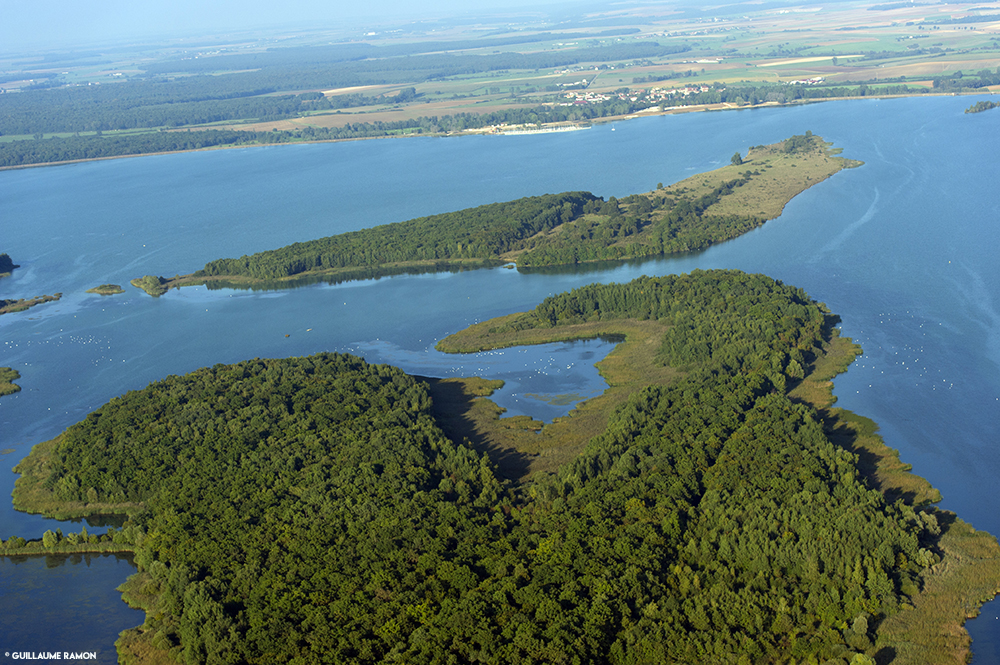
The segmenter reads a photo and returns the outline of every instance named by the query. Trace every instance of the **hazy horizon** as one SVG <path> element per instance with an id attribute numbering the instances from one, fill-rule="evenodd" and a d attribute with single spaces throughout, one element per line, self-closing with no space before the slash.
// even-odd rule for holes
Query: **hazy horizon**
<path id="1" fill-rule="evenodd" d="M 93 5 L 65 0 L 39 0 L 31 4 L 9 0 L 0 0 L 0 52 L 29 54 L 34 51 L 116 44 L 125 44 L 272 29 L 361 30 L 367 27 L 418 20 L 519 12 L 591 6 L 594 2 L 575 2 L 564 0 L 472 0 L 423 0 L 417 4 L 391 0 L 373 0 L 363 6 L 359 3 L 324 3 L 313 0 L 296 0 L 282 4 L 257 0 L 215 0 L 209 3 L 196 3 L 192 0 L 176 0 L 170 3 L 160 0 L 140 4 L 118 0 Z"/>

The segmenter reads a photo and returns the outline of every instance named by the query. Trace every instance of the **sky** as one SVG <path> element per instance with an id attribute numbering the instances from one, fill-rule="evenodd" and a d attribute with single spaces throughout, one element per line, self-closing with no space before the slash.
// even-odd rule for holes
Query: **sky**
<path id="1" fill-rule="evenodd" d="M 422 0 L 407 2 L 403 0 L 337 0 L 325 2 L 318 0 L 112 0 L 0 0 L 0 52 L 22 52 L 76 47 L 113 42 L 131 43 L 173 37 L 202 35 L 223 31 L 239 31 L 269 27 L 314 27 L 320 29 L 342 27 L 352 24 L 362 27 L 367 20 L 375 24 L 439 16 L 443 14 L 465 14 L 490 11 L 572 5 L 571 0 Z"/>

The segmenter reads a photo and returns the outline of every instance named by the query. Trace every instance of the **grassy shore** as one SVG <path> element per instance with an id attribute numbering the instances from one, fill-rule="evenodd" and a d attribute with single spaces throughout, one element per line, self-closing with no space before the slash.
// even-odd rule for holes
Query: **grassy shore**
<path id="1" fill-rule="evenodd" d="M 631 320 L 588 323 L 545 330 L 536 329 L 501 335 L 490 334 L 489 329 L 520 315 L 512 315 L 473 326 L 438 342 L 438 350 L 454 353 L 608 336 L 621 336 L 625 340 L 596 365 L 609 387 L 604 393 L 579 404 L 566 416 L 547 424 L 522 416 L 501 419 L 504 409 L 484 397 L 500 386 L 483 384 L 481 379 L 448 379 L 430 380 L 436 417 L 447 434 L 456 441 L 467 440 L 477 449 L 488 453 L 498 467 L 501 476 L 510 479 L 520 479 L 537 472 L 553 471 L 576 456 L 591 438 L 602 432 L 611 413 L 633 393 L 651 383 L 666 384 L 680 374 L 677 369 L 655 365 L 654 358 L 666 327 L 659 322 Z"/>
<path id="2" fill-rule="evenodd" d="M 0 546 L 0 556 L 20 556 L 61 555 L 90 553 L 130 553 L 134 552 L 134 547 L 130 545 L 115 543 L 109 540 L 103 540 L 73 543 L 62 541 L 53 547 L 46 547 L 40 538 L 25 541 L 23 546 L 17 538 L 11 538 Z M 96 535 L 90 538 L 98 538 Z"/>
<path id="3" fill-rule="evenodd" d="M 24 311 L 41 304 L 49 302 L 57 301 L 62 297 L 62 293 L 56 293 L 53 295 L 45 295 L 27 299 L 18 299 L 4 300 L 0 299 L 0 314 L 19 312 Z"/>
<path id="4" fill-rule="evenodd" d="M 12 469 L 21 476 L 16 480 L 12 495 L 15 508 L 24 512 L 44 515 L 58 519 L 72 519 L 94 515 L 130 514 L 143 509 L 142 504 L 130 503 L 110 503 L 67 501 L 60 499 L 51 488 L 45 485 L 51 474 L 51 459 L 60 442 L 61 436 L 35 445 L 28 456 Z"/>
<path id="5" fill-rule="evenodd" d="M 132 285 L 155 297 L 162 295 L 171 289 L 189 286 L 206 285 L 210 288 L 225 288 L 271 290 L 296 287 L 312 283 L 337 283 L 402 274 L 418 274 L 434 272 L 469 270 L 500 265 L 500 260 L 470 259 L 428 260 L 398 262 L 380 265 L 376 268 L 350 267 L 319 270 L 313 270 L 282 278 L 257 279 L 239 275 L 205 276 L 192 273 L 168 278 L 149 275 L 131 280 Z"/>
<path id="6" fill-rule="evenodd" d="M 119 658 L 121 665 L 174 665 L 182 660 L 180 646 L 171 643 L 160 630 L 163 614 L 157 609 L 161 597 L 159 586 L 147 572 L 137 572 L 128 578 L 117 590 L 121 592 L 123 601 L 134 609 L 139 609 L 145 611 L 145 618 L 142 625 L 123 631 L 115 643 Z"/>
<path id="7" fill-rule="evenodd" d="M 942 528 L 935 553 L 941 560 L 923 572 L 920 581 L 920 591 L 902 611 L 886 619 L 878 628 L 876 647 L 891 658 L 893 665 L 916 665 L 928 663 L 967 663 L 970 656 L 970 638 L 963 626 L 966 620 L 978 615 L 980 606 L 1000 591 L 1000 546 L 993 535 L 975 529 L 949 512 L 928 507 L 941 500 L 940 492 L 924 479 L 911 473 L 911 465 L 902 462 L 897 451 L 885 445 L 873 421 L 848 411 L 833 407 L 832 377 L 844 370 L 860 349 L 845 339 L 834 338 L 810 375 L 791 391 L 791 396 L 811 404 L 819 410 L 828 434 L 833 441 L 857 455 L 859 469 L 870 485 L 885 494 L 887 502 L 902 500 L 907 506 L 927 506 Z"/>
<path id="8" fill-rule="evenodd" d="M 86 293 L 98 294 L 103 296 L 108 295 L 114 295 L 124 293 L 124 289 L 118 284 L 104 284 L 87 290 Z"/>
<path id="9" fill-rule="evenodd" d="M 805 377 L 788 391 L 792 399 L 815 407 L 831 440 L 856 456 L 856 465 L 868 484 L 884 494 L 888 503 L 901 502 L 935 520 L 940 532 L 932 551 L 935 563 L 926 569 L 901 610 L 883 621 L 877 628 L 877 661 L 899 665 L 967 662 L 970 640 L 962 624 L 1000 589 L 1000 546 L 992 535 L 977 531 L 951 513 L 933 508 L 940 495 L 927 481 L 913 474 L 896 451 L 885 445 L 872 421 L 834 406 L 832 378 L 846 370 L 860 352 L 859 347 L 833 330 L 820 352 L 810 361 Z M 623 340 L 596 366 L 610 386 L 603 394 L 580 403 L 570 414 L 547 424 L 526 417 L 500 418 L 504 410 L 487 397 L 503 383 L 479 378 L 429 379 L 437 422 L 454 441 L 466 441 L 490 457 L 503 477 L 516 483 L 538 472 L 550 472 L 576 457 L 590 439 L 604 430 L 610 414 L 632 394 L 650 385 L 665 385 L 683 376 L 679 370 L 654 363 L 666 326 L 659 322 L 627 319 L 497 333 L 527 314 L 513 314 L 472 326 L 439 342 L 438 350 L 457 353 L 616 335 Z M 14 470 L 22 474 L 13 491 L 17 508 L 64 518 L 99 513 L 128 513 L 143 508 L 136 504 L 65 503 L 45 487 L 52 456 L 59 438 L 38 445 Z M 159 589 L 145 573 L 138 573 L 121 588 L 126 601 L 147 611 L 144 625 L 124 632 L 116 644 L 122 663 L 164 663 L 180 646 L 169 643 L 157 606 Z M 17 554 L 98 551 L 131 551 L 129 544 L 94 542 L 94 536 L 60 537 L 56 544 L 6 542 L 0 553 Z"/>
<path id="10" fill-rule="evenodd" d="M 10 395 L 18 392 L 22 389 L 17 385 L 13 382 L 20 378 L 20 374 L 12 368 L 8 367 L 0 367 L 0 396 Z"/>
<path id="11" fill-rule="evenodd" d="M 812 363 L 806 376 L 788 392 L 791 398 L 817 408 L 830 440 L 857 455 L 857 466 L 869 485 L 883 493 L 888 503 L 898 502 L 930 512 L 941 528 L 934 553 L 940 560 L 921 574 L 920 589 L 898 613 L 884 620 L 876 631 L 880 662 L 904 665 L 935 663 L 966 663 L 970 653 L 970 637 L 963 627 L 965 620 L 977 616 L 980 606 L 1000 591 L 1000 546 L 993 535 L 976 530 L 951 513 L 931 507 L 942 495 L 924 479 L 911 473 L 911 466 L 902 462 L 897 451 L 885 445 L 873 421 L 834 406 L 832 378 L 846 370 L 862 349 L 835 331 Z M 484 396 L 497 386 L 485 385 L 479 379 L 452 379 L 431 381 L 436 408 L 448 413 L 441 425 L 452 438 L 467 440 L 478 449 L 489 454 L 505 476 L 517 480 L 538 471 L 550 471 L 576 456 L 590 438 L 600 432 L 611 411 L 634 391 L 647 385 L 670 382 L 678 371 L 653 364 L 653 357 L 665 327 L 655 322 L 622 320 L 498 334 L 493 332 L 525 314 L 514 314 L 473 325 L 439 342 L 437 348 L 444 352 L 465 353 L 522 345 L 591 338 L 611 334 L 624 335 L 624 341 L 597 365 L 610 387 L 600 396 L 581 403 L 567 416 L 547 425 L 524 417 L 500 418 L 504 410 Z"/>

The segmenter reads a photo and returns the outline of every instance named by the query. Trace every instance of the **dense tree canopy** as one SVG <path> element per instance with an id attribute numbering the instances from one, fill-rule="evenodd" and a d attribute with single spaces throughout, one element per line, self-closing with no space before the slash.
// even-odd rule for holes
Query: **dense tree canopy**
<path id="1" fill-rule="evenodd" d="M 703 248 L 713 243 L 733 238 L 763 223 L 762 217 L 745 215 L 705 215 L 706 209 L 750 180 L 749 175 L 726 182 L 698 198 L 634 195 L 619 201 L 613 197 L 606 202 L 586 191 L 530 197 L 406 221 L 304 242 L 235 259 L 220 259 L 209 263 L 193 277 L 248 277 L 259 280 L 279 279 L 312 272 L 339 270 L 335 280 L 391 274 L 395 263 L 434 262 L 440 267 L 449 267 L 462 260 L 466 266 L 496 265 L 506 257 L 516 256 L 518 266 L 531 267 L 641 257 Z"/>
<path id="2" fill-rule="evenodd" d="M 197 275 L 210 276 L 247 276 L 257 278 L 281 278 L 309 271 L 340 268 L 374 268 L 394 263 L 418 261 L 442 261 L 468 259 L 497 263 L 502 253 L 521 248 L 528 239 L 539 233 L 551 230 L 580 216 L 586 204 L 596 201 L 594 195 L 584 192 L 572 192 L 563 194 L 528 197 L 509 202 L 498 203 L 391 224 L 301 243 L 236 259 L 224 259 L 211 262 Z"/>
<path id="3" fill-rule="evenodd" d="M 145 502 L 129 528 L 159 604 L 146 621 L 158 647 L 175 649 L 186 663 L 454 663 L 784 663 L 791 659 L 848 663 L 855 654 L 872 653 L 872 626 L 916 591 L 913 576 L 936 559 L 928 549 L 938 529 L 933 515 L 902 504 L 889 505 L 859 478 L 856 456 L 830 442 L 812 409 L 788 400 L 784 388 L 821 345 L 827 314 L 801 291 L 762 276 L 727 270 L 580 288 L 548 299 L 509 325 L 545 328 L 587 320 L 654 318 L 669 324 L 660 361 L 686 368 L 683 379 L 637 391 L 572 463 L 517 487 L 499 484 L 488 459 L 440 433 L 426 385 L 396 369 L 336 353 L 282 360 L 253 360 L 172 377 L 113 400 L 61 435 L 46 484 L 64 500 Z"/>

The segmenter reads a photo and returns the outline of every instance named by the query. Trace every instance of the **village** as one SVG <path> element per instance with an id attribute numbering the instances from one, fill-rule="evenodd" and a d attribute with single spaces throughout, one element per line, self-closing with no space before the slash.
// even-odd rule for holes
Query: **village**
<path id="1" fill-rule="evenodd" d="M 679 88 L 657 88 L 635 90 L 625 89 L 613 92 L 570 91 L 566 93 L 563 98 L 570 101 L 560 103 L 560 106 L 568 106 L 590 104 L 597 104 L 617 100 L 634 103 L 645 102 L 656 105 L 675 99 L 709 91 L 712 87 L 705 85 L 690 85 Z"/>

